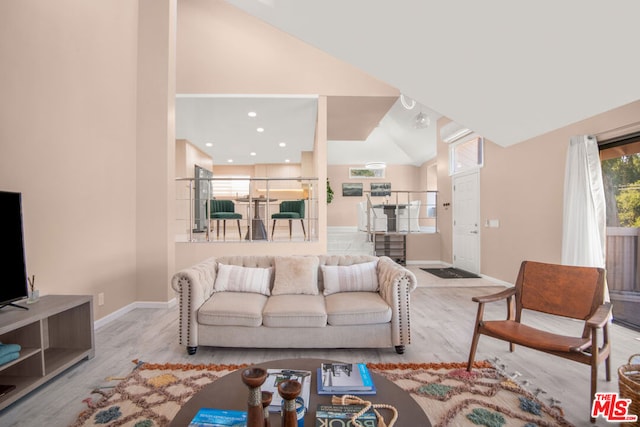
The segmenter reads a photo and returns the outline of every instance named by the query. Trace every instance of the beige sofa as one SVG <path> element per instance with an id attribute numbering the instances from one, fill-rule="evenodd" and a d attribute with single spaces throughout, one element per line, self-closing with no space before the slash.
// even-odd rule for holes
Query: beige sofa
<path id="1" fill-rule="evenodd" d="M 386 257 L 340 255 L 342 256 L 239 256 L 211 258 L 174 274 L 171 287 L 178 293 L 180 306 L 179 343 L 186 346 L 189 354 L 194 354 L 199 346 L 270 348 L 376 348 L 393 347 L 401 355 L 410 341 L 410 292 L 416 288 L 416 279 L 413 273 Z"/>

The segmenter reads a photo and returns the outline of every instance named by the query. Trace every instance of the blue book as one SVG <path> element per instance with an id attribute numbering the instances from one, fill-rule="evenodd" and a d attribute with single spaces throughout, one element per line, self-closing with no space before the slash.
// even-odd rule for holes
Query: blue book
<path id="1" fill-rule="evenodd" d="M 201 408 L 189 424 L 189 427 L 246 427 L 247 417 L 247 411 L 228 410 L 212 408 Z"/>
<path id="2" fill-rule="evenodd" d="M 358 389 L 354 390 L 350 389 L 340 389 L 336 390 L 331 388 L 328 389 L 323 386 L 322 377 L 323 379 L 323 372 L 322 368 L 317 368 L 317 395 L 342 395 L 346 394 L 355 395 L 375 395 L 377 392 L 375 385 L 372 380 L 369 375 L 370 384 L 367 389 Z"/>

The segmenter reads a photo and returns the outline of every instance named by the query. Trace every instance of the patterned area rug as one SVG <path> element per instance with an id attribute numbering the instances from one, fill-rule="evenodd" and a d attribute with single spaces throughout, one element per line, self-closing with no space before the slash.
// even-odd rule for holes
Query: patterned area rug
<path id="1" fill-rule="evenodd" d="M 369 364 L 370 370 L 383 375 L 411 394 L 427 414 L 434 427 L 455 426 L 483 426 L 490 427 L 517 426 L 521 427 L 572 426 L 562 415 L 562 411 L 553 401 L 547 404 L 509 378 L 503 375 L 487 361 L 476 363 L 475 368 L 471 373 L 467 372 L 464 363 L 378 364 Z M 166 426 L 186 401 L 204 386 L 245 365 L 211 365 L 153 364 L 134 361 L 136 368 L 112 388 L 98 389 L 93 391 L 98 397 L 85 399 L 89 408 L 81 413 L 72 427 L 89 426 L 124 426 L 143 427 Z"/>

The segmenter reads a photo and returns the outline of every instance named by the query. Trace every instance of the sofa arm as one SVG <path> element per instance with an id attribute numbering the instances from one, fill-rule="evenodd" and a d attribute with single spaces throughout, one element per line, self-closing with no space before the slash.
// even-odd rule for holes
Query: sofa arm
<path id="1" fill-rule="evenodd" d="M 181 270 L 175 274 L 172 279 L 172 288 L 178 294 L 180 311 L 179 320 L 179 343 L 188 347 L 197 347 L 198 343 L 197 339 L 198 333 L 197 311 L 203 303 L 209 299 L 212 294 L 216 275 L 216 259 L 213 257 L 189 268 Z"/>
<path id="2" fill-rule="evenodd" d="M 415 275 L 409 270 L 393 261 L 389 257 L 383 256 L 379 258 L 377 272 L 381 297 L 389 304 L 392 309 L 392 338 L 394 346 L 403 346 L 411 343 L 410 328 L 410 298 L 409 294 L 417 287 L 417 281 Z"/>

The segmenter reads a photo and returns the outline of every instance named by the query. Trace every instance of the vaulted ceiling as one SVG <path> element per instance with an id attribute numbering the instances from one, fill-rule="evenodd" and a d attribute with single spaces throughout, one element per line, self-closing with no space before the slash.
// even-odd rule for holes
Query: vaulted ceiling
<path id="1" fill-rule="evenodd" d="M 357 67 L 392 86 L 431 109 L 460 123 L 502 146 L 509 146 L 634 101 L 640 99 L 640 82 L 637 76 L 640 62 L 637 18 L 640 14 L 640 3 L 635 0 L 620 0 L 609 2 L 576 0 L 524 2 L 502 1 L 434 1 L 306 0 L 226 0 L 234 5 L 305 42 Z"/>

